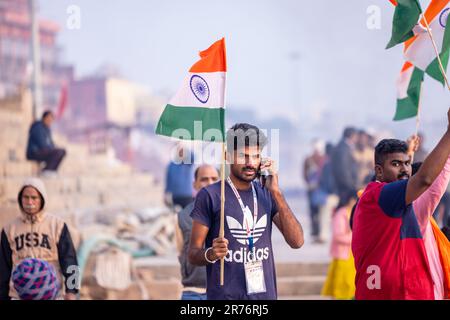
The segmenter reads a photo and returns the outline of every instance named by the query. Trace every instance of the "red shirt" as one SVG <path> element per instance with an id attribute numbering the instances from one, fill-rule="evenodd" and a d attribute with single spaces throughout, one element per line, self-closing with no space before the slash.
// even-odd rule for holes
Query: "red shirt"
<path id="1" fill-rule="evenodd" d="M 353 226 L 352 249 L 355 261 L 356 273 L 355 282 L 356 286 L 355 299 L 395 299 L 399 300 L 408 299 L 434 299 L 433 284 L 421 232 L 412 205 L 406 205 L 405 200 L 407 180 L 401 180 L 391 183 L 372 182 L 366 188 L 359 201 L 354 214 Z"/>

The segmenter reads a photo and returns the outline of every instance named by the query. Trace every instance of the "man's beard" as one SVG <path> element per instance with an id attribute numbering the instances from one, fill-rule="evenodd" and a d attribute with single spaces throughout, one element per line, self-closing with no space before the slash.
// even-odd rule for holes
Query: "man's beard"
<path id="1" fill-rule="evenodd" d="M 255 168 L 249 167 L 245 167 L 240 170 L 236 172 L 234 169 L 233 172 L 234 176 L 240 180 L 245 182 L 249 182 L 253 181 L 256 177 L 257 169 Z M 246 173 L 254 172 L 250 175 L 246 174 Z"/>
<path id="2" fill-rule="evenodd" d="M 397 176 L 397 180 L 402 180 L 405 176 L 408 180 L 410 178 L 409 174 L 405 172 L 402 173 L 401 173 Z"/>
<path id="3" fill-rule="evenodd" d="M 39 211 L 38 209 L 37 211 L 37 206 L 35 205 L 25 205 L 23 206 L 23 210 L 26 214 L 30 215 L 34 215 L 40 212 Z"/>

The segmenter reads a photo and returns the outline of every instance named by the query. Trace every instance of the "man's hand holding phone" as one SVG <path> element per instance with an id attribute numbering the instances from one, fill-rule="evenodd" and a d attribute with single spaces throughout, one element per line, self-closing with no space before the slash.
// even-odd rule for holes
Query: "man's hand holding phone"
<path id="1" fill-rule="evenodd" d="M 275 164 L 275 161 L 269 158 L 263 158 L 261 161 L 260 169 L 259 171 L 262 185 L 267 188 L 270 192 L 278 192 L 279 190 L 278 180 L 278 176 Z"/>

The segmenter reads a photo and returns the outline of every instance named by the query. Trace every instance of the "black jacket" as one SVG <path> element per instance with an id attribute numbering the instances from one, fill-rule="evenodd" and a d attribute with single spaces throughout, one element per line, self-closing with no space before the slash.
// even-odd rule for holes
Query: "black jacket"
<path id="1" fill-rule="evenodd" d="M 51 134 L 51 130 L 41 121 L 36 121 L 31 125 L 29 132 L 28 142 L 26 154 L 27 159 L 31 160 L 35 160 L 34 158 L 37 152 L 44 150 L 50 150 L 55 148 L 52 138 Z"/>
<path id="2" fill-rule="evenodd" d="M 344 193 L 346 194 L 351 193 L 356 194 L 358 181 L 357 180 L 357 164 L 352 154 L 350 146 L 342 139 L 333 151 L 331 159 L 332 172 L 335 180 L 335 184 L 339 194 Z"/>

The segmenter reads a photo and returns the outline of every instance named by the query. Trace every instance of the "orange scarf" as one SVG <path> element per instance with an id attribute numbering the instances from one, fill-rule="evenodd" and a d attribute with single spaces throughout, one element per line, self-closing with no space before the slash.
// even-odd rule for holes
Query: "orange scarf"
<path id="1" fill-rule="evenodd" d="M 433 231 L 435 237 L 439 252 L 442 267 L 444 275 L 444 299 L 450 299 L 450 243 L 446 236 L 440 229 L 433 217 L 431 217 L 430 220 Z"/>

